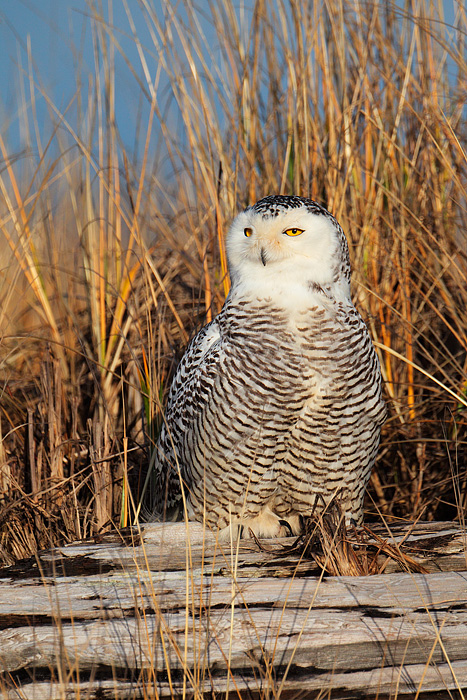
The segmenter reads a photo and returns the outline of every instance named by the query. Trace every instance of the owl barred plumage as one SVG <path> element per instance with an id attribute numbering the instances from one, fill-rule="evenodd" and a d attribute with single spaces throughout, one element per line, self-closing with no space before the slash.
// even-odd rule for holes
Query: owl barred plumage
<path id="1" fill-rule="evenodd" d="M 164 519 L 183 516 L 181 485 L 182 480 L 189 519 L 203 521 L 226 536 L 241 525 L 246 536 L 251 529 L 257 536 L 275 536 L 300 531 L 300 516 L 337 497 L 347 520 L 362 521 L 364 494 L 379 444 L 380 429 L 385 417 L 379 364 L 367 330 L 350 297 L 350 265 L 346 237 L 334 217 L 315 201 L 295 196 L 268 196 L 236 216 L 225 241 L 232 287 L 220 314 L 194 337 L 181 361 L 171 387 L 156 456 L 156 514 Z"/>

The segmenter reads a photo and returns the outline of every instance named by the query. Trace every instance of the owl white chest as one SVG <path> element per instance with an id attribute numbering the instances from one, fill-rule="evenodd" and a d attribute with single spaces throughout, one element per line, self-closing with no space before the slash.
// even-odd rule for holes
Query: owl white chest
<path id="1" fill-rule="evenodd" d="M 221 333 L 228 337 L 228 347 L 236 361 L 248 362 L 258 376 L 270 385 L 285 385 L 293 396 L 301 395 L 303 399 L 322 393 L 328 394 L 334 386 L 345 384 L 347 367 L 342 357 L 348 357 L 348 353 L 342 351 L 351 341 L 355 343 L 357 330 L 357 339 L 365 344 L 365 339 L 362 334 L 366 329 L 354 307 L 348 304 L 337 304 L 322 293 L 310 291 L 306 306 L 300 298 L 300 305 L 284 304 L 282 298 L 258 297 L 243 298 L 233 297 L 228 300 L 221 315 Z"/>

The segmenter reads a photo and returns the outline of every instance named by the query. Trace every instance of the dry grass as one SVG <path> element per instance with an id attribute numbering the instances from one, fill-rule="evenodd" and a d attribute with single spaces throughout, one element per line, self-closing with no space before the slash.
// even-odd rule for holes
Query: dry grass
<path id="1" fill-rule="evenodd" d="M 26 158 L 20 159 L 1 138 L 0 207 L 0 382 L 0 560 L 9 563 L 51 543 L 84 537 L 133 520 L 160 422 L 160 408 L 175 365 L 192 333 L 219 311 L 228 288 L 224 248 L 225 229 L 238 209 L 269 193 L 296 193 L 313 197 L 327 206 L 343 224 L 351 246 L 354 297 L 372 333 L 381 360 L 389 414 L 367 504 L 369 517 L 463 518 L 467 504 L 465 449 L 467 438 L 467 241 L 465 123 L 467 17 L 459 4 L 454 27 L 447 26 L 434 3 L 408 3 L 403 10 L 387 3 L 309 3 L 304 0 L 260 1 L 243 25 L 233 3 L 211 0 L 209 21 L 190 4 L 163 1 L 164 20 L 144 3 L 152 45 L 142 47 L 134 35 L 142 64 L 131 67 L 148 107 L 139 132 L 142 157 L 137 163 L 122 145 L 115 119 L 115 95 L 120 80 L 114 69 L 120 34 L 100 17 L 99 4 L 90 4 L 96 71 L 76 92 L 76 110 L 61 114 L 49 100 L 50 120 L 56 127 L 50 142 L 41 143 L 34 105 L 42 90 L 30 74 L 22 76 L 22 116 Z M 131 9 L 125 31 L 132 31 Z"/>
<path id="2" fill-rule="evenodd" d="M 330 502 L 321 513 L 317 511 L 304 520 L 303 531 L 292 544 L 285 547 L 285 551 L 298 557 L 299 561 L 310 559 L 315 562 L 323 574 L 334 576 L 361 576 L 380 575 L 384 573 L 390 560 L 395 560 L 401 571 L 427 573 L 426 569 L 395 543 L 374 532 L 367 525 L 357 529 L 352 526 L 346 525 L 344 515 L 338 503 Z M 258 547 L 263 548 L 261 542 L 257 541 Z"/>
<path id="3" fill-rule="evenodd" d="M 140 531 L 108 533 L 99 539 L 39 555 L 35 561 L 35 578 L 31 579 L 32 566 L 21 562 L 6 572 L 0 590 L 3 624 L 13 628 L 3 631 L 0 666 L 8 670 L 0 680 L 0 694 L 6 699 L 36 697 L 156 698 L 161 697 L 262 698 L 317 697 L 415 697 L 415 689 L 424 697 L 446 697 L 434 691 L 445 683 L 456 698 L 466 674 L 463 608 L 465 604 L 465 580 L 461 572 L 422 577 L 411 574 L 348 580 L 358 565 L 378 559 L 363 552 L 363 541 L 352 560 L 344 549 L 349 532 L 340 527 L 341 513 L 329 508 L 328 518 L 317 521 L 323 546 L 294 557 L 277 542 L 263 543 L 269 553 L 259 552 L 252 542 L 219 543 L 207 533 L 175 522 L 162 529 L 154 523 Z M 397 558 L 403 569 L 410 569 L 402 553 L 403 542 L 412 529 L 407 528 L 403 536 L 379 538 L 379 551 Z M 306 555 L 321 556 L 322 573 L 317 575 L 315 566 L 302 567 Z M 418 532 L 418 545 L 426 547 L 427 527 Z M 430 533 L 446 543 L 446 526 Z M 345 578 L 323 580 L 325 573 L 343 573 Z M 83 561 L 90 567 L 83 577 Z M 125 572 L 119 569 L 123 556 Z"/>

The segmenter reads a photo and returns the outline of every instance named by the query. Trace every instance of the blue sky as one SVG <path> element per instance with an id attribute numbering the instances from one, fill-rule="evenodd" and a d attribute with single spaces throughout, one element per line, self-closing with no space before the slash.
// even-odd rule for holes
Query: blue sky
<path id="1" fill-rule="evenodd" d="M 0 124 L 1 132 L 11 151 L 19 150 L 25 139 L 24 129 L 20 130 L 21 112 L 25 104 L 31 115 L 31 97 L 29 89 L 29 76 L 33 75 L 37 86 L 35 90 L 37 121 L 43 131 L 42 136 L 46 139 L 52 126 L 47 114 L 47 102 L 41 94 L 42 88 L 59 110 L 63 111 L 76 94 L 78 76 L 83 81 L 80 90 L 81 96 L 86 96 L 89 77 L 95 75 L 93 51 L 91 12 L 86 0 L 0 0 L 0 44 L 2 69 L 0 73 Z M 141 89 L 120 55 L 116 52 L 116 109 L 118 126 L 126 147 L 131 151 L 139 115 L 147 116 L 148 100 L 143 98 Z M 105 21 L 109 20 L 107 7 L 112 6 L 114 35 L 145 85 L 143 73 L 125 9 L 125 0 L 102 0 Z M 139 39 L 147 49 L 145 53 L 152 71 L 156 73 L 156 59 L 151 54 L 153 44 L 138 0 L 127 0 Z M 455 0 L 444 0 L 446 22 L 453 22 Z M 157 8 L 158 16 L 162 17 L 161 1 L 155 0 L 150 5 Z M 234 5 L 253 6 L 253 0 L 238 0 Z M 208 10 L 207 0 L 199 0 L 198 7 Z M 184 2 L 174 1 L 173 5 L 181 12 Z M 160 85 L 160 92 L 164 96 L 164 86 Z M 28 44 L 30 48 L 31 62 L 28 53 Z"/>
<path id="2" fill-rule="evenodd" d="M 0 73 L 0 122 L 3 136 L 10 148 L 17 149 L 24 140 L 24 129 L 20 133 L 21 113 L 24 105 L 31 109 L 30 76 L 34 78 L 38 122 L 47 132 L 47 101 L 41 93 L 42 89 L 60 111 L 64 111 L 78 91 L 78 76 L 82 81 L 81 95 L 86 97 L 89 77 L 95 75 L 92 32 L 91 11 L 85 0 L 0 0 L 0 40 L 2 69 Z M 128 148 L 133 142 L 138 112 L 145 103 L 141 98 L 141 91 L 122 59 L 116 51 L 115 57 L 118 80 L 116 95 L 118 125 Z M 119 0 L 113 3 L 113 26 L 117 28 L 115 34 L 134 67 L 138 68 L 141 77 L 140 64 L 123 3 Z M 143 17 L 135 0 L 129 0 L 131 11 L 140 40 L 144 43 L 151 44 Z M 106 22 L 108 20 L 108 1 L 104 0 L 103 9 Z"/>

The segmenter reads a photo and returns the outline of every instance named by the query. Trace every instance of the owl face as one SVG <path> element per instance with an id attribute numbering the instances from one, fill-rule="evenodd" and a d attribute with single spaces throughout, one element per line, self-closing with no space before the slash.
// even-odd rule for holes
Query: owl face
<path id="1" fill-rule="evenodd" d="M 232 284 L 258 288 L 267 295 L 275 290 L 279 293 L 299 287 L 309 290 L 325 289 L 334 296 L 348 298 L 350 273 L 347 242 L 338 222 L 322 207 L 311 200 L 299 197 L 271 196 L 263 199 L 237 216 L 232 225 L 227 238 L 227 252 Z"/>

